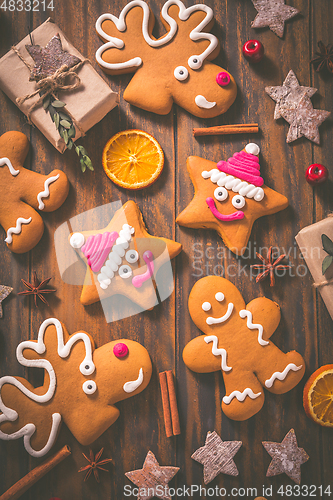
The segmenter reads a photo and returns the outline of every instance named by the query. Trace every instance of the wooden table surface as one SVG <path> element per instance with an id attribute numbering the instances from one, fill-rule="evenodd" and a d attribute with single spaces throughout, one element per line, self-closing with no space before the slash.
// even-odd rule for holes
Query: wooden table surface
<path id="1" fill-rule="evenodd" d="M 286 475 L 265 478 L 270 458 L 260 442 L 265 440 L 280 442 L 291 427 L 295 429 L 299 444 L 311 457 L 302 467 L 302 484 L 333 488 L 332 454 L 333 450 L 333 431 L 316 425 L 306 417 L 302 404 L 302 393 L 305 381 L 316 368 L 333 361 L 333 334 L 332 321 L 320 297 L 313 289 L 311 275 L 280 278 L 272 289 L 267 281 L 259 285 L 244 274 L 228 277 L 242 292 L 247 302 L 262 294 L 280 304 L 282 311 L 281 322 L 272 339 L 283 351 L 297 349 L 306 359 L 306 373 L 302 382 L 285 396 L 267 393 L 264 408 L 246 422 L 231 421 L 222 414 L 220 405 L 224 390 L 221 374 L 194 374 L 185 367 L 181 354 L 187 342 L 201 333 L 190 319 L 187 307 L 188 294 L 199 276 L 227 271 L 229 265 L 244 266 L 247 273 L 254 260 L 221 255 L 222 242 L 214 231 L 180 228 L 175 223 L 175 218 L 193 198 L 193 188 L 186 169 L 186 159 L 191 154 L 215 161 L 226 159 L 253 140 L 261 146 L 261 171 L 267 185 L 289 197 L 290 206 L 281 213 L 260 219 L 255 223 L 250 240 L 252 249 L 274 245 L 291 251 L 290 260 L 294 271 L 303 263 L 294 239 L 300 229 L 325 217 L 333 208 L 332 181 L 313 189 L 305 182 L 305 169 L 312 163 L 321 163 L 327 166 L 333 179 L 332 150 L 332 119 L 320 126 L 321 146 L 316 145 L 303 138 L 291 144 L 286 144 L 288 125 L 284 120 L 273 121 L 274 102 L 264 93 L 266 85 L 281 85 L 289 70 L 294 70 L 301 84 L 319 88 L 312 100 L 315 108 L 332 110 L 332 77 L 319 76 L 308 63 L 321 39 L 326 44 L 332 41 L 333 2 L 329 0 L 286 0 L 302 13 L 286 25 L 284 38 L 280 39 L 268 29 L 254 30 L 249 26 L 257 13 L 250 0 L 204 0 L 214 11 L 216 21 L 213 31 L 220 39 L 222 50 L 216 62 L 232 73 L 238 85 L 238 98 L 227 113 L 215 119 L 203 120 L 192 116 L 177 106 L 166 116 L 156 115 L 131 106 L 123 100 L 122 95 L 131 75 L 108 77 L 97 66 L 94 56 L 100 42 L 94 28 L 97 16 L 109 11 L 118 16 L 125 4 L 124 0 L 54 1 L 54 12 L 0 12 L 0 57 L 27 34 L 28 26 L 34 29 L 50 15 L 80 52 L 91 60 L 94 67 L 120 96 L 120 104 L 79 141 L 89 152 L 96 170 L 81 174 L 75 152 L 58 153 L 38 130 L 29 126 L 25 117 L 4 94 L 0 93 L 0 133 L 18 129 L 29 137 L 31 145 L 26 167 L 47 174 L 54 168 L 63 169 L 69 177 L 71 186 L 67 201 L 57 212 L 43 215 L 46 228 L 41 241 L 32 252 L 21 255 L 11 254 L 1 237 L 0 283 L 12 286 L 15 290 L 4 302 L 4 317 L 0 321 L 0 375 L 28 376 L 33 383 L 40 383 L 40 377 L 18 365 L 15 354 L 16 347 L 21 340 L 36 339 L 39 326 L 47 317 L 55 317 L 64 322 L 70 334 L 82 328 L 93 336 L 98 347 L 112 339 L 129 338 L 143 343 L 150 353 L 153 364 L 152 380 L 145 392 L 118 404 L 122 416 L 92 446 L 94 453 L 104 446 L 104 456 L 114 458 L 109 473 L 101 473 L 101 483 L 97 485 L 91 477 L 85 484 L 77 469 L 86 464 L 82 454 L 89 450 L 77 443 L 67 428 L 63 425 L 54 450 L 68 443 L 73 454 L 23 495 L 21 499 L 123 499 L 123 485 L 130 484 L 123 473 L 141 467 L 149 449 L 154 452 L 161 465 L 176 465 L 181 468 L 171 486 L 203 484 L 202 466 L 190 458 L 194 450 L 203 445 L 207 431 L 216 430 L 224 440 L 240 440 L 244 443 L 234 459 L 240 472 L 238 477 L 221 475 L 209 485 L 230 488 L 258 488 L 258 496 L 262 495 L 262 485 L 273 486 L 273 499 L 281 498 L 277 493 L 277 487 L 293 483 Z M 174 262 L 175 292 L 153 310 L 107 325 L 100 303 L 84 308 L 79 301 L 81 287 L 62 283 L 56 261 L 53 234 L 56 228 L 71 217 L 105 203 L 120 200 L 124 203 L 131 198 L 139 205 L 150 233 L 175 239 L 183 244 L 183 250 Z M 105 176 L 101 163 L 101 154 L 106 141 L 116 132 L 133 128 L 143 129 L 155 136 L 165 152 L 165 165 L 162 175 L 154 185 L 142 191 L 130 192 L 117 187 Z M 40 462 L 25 453 L 22 440 L 10 442 L 0 441 L 0 494 Z M 170 369 L 175 372 L 182 433 L 178 438 L 166 439 L 158 378 L 158 372 Z M 19 279 L 31 280 L 34 270 L 40 279 L 52 276 L 51 284 L 57 288 L 55 296 L 49 296 L 50 306 L 36 309 L 29 299 L 16 295 L 23 287 Z M 260 134 L 255 136 L 225 136 L 193 139 L 192 127 L 259 122 Z M 256 37 L 265 45 L 266 58 L 255 67 L 244 60 L 241 50 L 243 42 Z M 158 19 L 163 0 L 152 0 L 149 4 Z M 238 498 L 254 498 L 249 491 Z M 318 490 L 313 497 L 321 498 Z"/>

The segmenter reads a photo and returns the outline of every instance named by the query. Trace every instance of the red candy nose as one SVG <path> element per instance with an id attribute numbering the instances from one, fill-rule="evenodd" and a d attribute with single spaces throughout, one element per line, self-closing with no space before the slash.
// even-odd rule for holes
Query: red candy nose
<path id="1" fill-rule="evenodd" d="M 223 87 L 228 85 L 230 82 L 230 75 L 226 72 L 220 72 L 216 77 L 216 81 L 218 84 L 219 85 Z"/>
<path id="2" fill-rule="evenodd" d="M 118 343 L 114 346 L 113 351 L 114 355 L 118 358 L 122 358 L 126 356 L 127 355 L 129 350 L 126 344 L 122 343 Z"/>

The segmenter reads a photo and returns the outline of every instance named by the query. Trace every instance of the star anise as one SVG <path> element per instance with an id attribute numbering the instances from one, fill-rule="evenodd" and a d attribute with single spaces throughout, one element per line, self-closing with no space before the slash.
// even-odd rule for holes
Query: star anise
<path id="1" fill-rule="evenodd" d="M 108 459 L 100 460 L 102 454 L 104 450 L 104 448 L 102 448 L 95 456 L 90 448 L 89 453 L 89 459 L 83 452 L 82 454 L 89 463 L 88 465 L 80 468 L 78 472 L 88 471 L 87 472 L 84 479 L 85 482 L 88 479 L 93 471 L 94 475 L 94 476 L 97 482 L 100 482 L 99 478 L 98 469 L 108 472 L 108 470 L 100 466 L 112 462 L 112 459 Z"/>
<path id="2" fill-rule="evenodd" d="M 333 73 L 333 45 L 329 43 L 326 47 L 323 42 L 319 40 L 318 45 L 320 52 L 315 52 L 316 57 L 315 57 L 310 61 L 315 67 L 315 72 L 319 72 L 324 69 L 327 69 L 331 73 Z"/>
<path id="3" fill-rule="evenodd" d="M 37 277 L 36 272 L 34 272 L 34 276 L 33 283 L 30 283 L 22 279 L 21 278 L 22 283 L 29 289 L 18 293 L 18 295 L 33 295 L 34 299 L 35 306 L 38 307 L 37 296 L 41 301 L 47 305 L 49 305 L 43 294 L 53 293 L 57 290 L 52 288 L 46 289 L 44 288 L 49 282 L 52 278 L 52 277 L 45 279 L 40 282 Z"/>
<path id="4" fill-rule="evenodd" d="M 260 271 L 256 278 L 256 283 L 263 281 L 266 277 L 270 276 L 270 286 L 275 286 L 275 270 L 284 270 L 292 268 L 290 265 L 283 265 L 279 263 L 286 257 L 286 253 L 281 255 L 274 261 L 273 260 L 272 251 L 273 247 L 271 246 L 268 250 L 266 260 L 260 253 L 256 252 L 257 257 L 262 261 L 262 264 L 254 265 L 249 266 L 252 268 Z"/>

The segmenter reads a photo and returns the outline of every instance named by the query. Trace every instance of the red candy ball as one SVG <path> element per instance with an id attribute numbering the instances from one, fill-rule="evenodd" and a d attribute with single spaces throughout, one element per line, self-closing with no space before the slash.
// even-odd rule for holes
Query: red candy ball
<path id="1" fill-rule="evenodd" d="M 325 182 L 328 178 L 328 171 L 326 167 L 324 165 L 320 164 L 313 164 L 308 167 L 308 168 L 305 175 L 307 181 L 310 185 L 314 185 L 319 184 Z"/>
<path id="2" fill-rule="evenodd" d="M 126 356 L 128 354 L 129 350 L 126 344 L 122 343 L 118 343 L 114 346 L 113 351 L 114 355 L 118 358 L 122 358 Z"/>
<path id="3" fill-rule="evenodd" d="M 230 82 L 230 75 L 226 72 L 220 72 L 216 77 L 216 81 L 218 84 L 219 85 L 223 87 L 223 86 L 227 86 Z"/>
<path id="4" fill-rule="evenodd" d="M 264 55 L 264 48 L 261 42 L 257 40 L 248 40 L 243 46 L 242 51 L 244 56 L 248 61 L 253 63 L 257 63 L 261 61 Z"/>

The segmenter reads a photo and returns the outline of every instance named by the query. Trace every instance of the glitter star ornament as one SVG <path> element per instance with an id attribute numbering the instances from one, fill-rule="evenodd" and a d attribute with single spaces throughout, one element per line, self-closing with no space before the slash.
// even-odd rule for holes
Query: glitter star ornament
<path id="1" fill-rule="evenodd" d="M 3 316 L 2 301 L 12 292 L 13 288 L 4 285 L 0 285 L 0 318 L 4 317 Z"/>
<path id="2" fill-rule="evenodd" d="M 291 479 L 299 485 L 301 481 L 301 465 L 305 463 L 310 458 L 303 448 L 298 447 L 297 441 L 294 429 L 291 429 L 287 434 L 281 443 L 269 442 L 262 442 L 263 446 L 272 458 L 272 460 L 267 471 L 266 476 L 269 477 L 285 473 Z"/>
<path id="3" fill-rule="evenodd" d="M 285 0 L 251 0 L 258 13 L 251 25 L 252 28 L 258 28 L 269 27 L 278 37 L 282 38 L 284 33 L 284 25 L 286 21 L 296 16 L 300 11 L 292 7 L 285 4 Z"/>
<path id="4" fill-rule="evenodd" d="M 171 497 L 168 492 L 168 484 L 175 475 L 179 471 L 179 467 L 167 466 L 160 466 L 153 453 L 149 451 L 144 461 L 143 468 L 125 473 L 125 476 L 137 486 L 139 492 L 137 498 L 139 500 L 148 500 L 155 497 L 164 500 L 171 500 Z"/>
<path id="5" fill-rule="evenodd" d="M 221 473 L 234 476 L 238 476 L 239 472 L 233 459 L 234 456 L 242 445 L 242 441 L 223 441 L 215 431 L 213 432 L 208 432 L 206 438 L 205 445 L 194 452 L 191 457 L 194 460 L 204 465 L 204 483 L 207 484 L 211 482 L 217 475 Z"/>
<path id="6" fill-rule="evenodd" d="M 44 48 L 39 45 L 26 45 L 26 49 L 34 61 L 35 65 L 32 69 L 30 79 L 32 81 L 38 81 L 52 75 L 60 68 L 65 65 L 69 68 L 73 67 L 81 61 L 80 59 L 63 50 L 59 33 L 53 37 Z"/>

